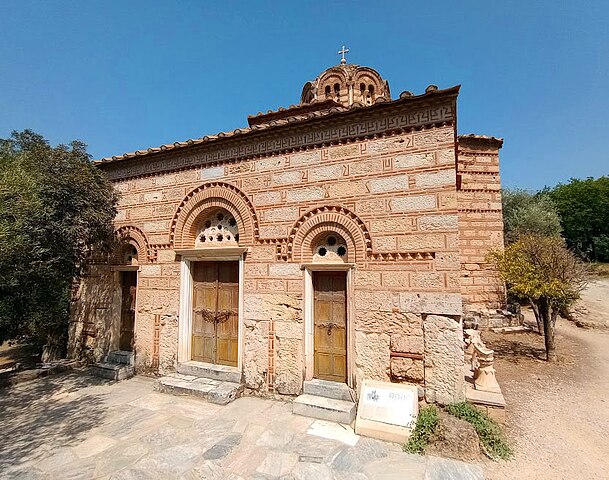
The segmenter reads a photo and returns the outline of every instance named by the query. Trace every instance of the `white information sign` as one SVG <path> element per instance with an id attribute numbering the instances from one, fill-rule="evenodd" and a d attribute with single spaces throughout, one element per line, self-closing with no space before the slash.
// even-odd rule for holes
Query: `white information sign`
<path id="1" fill-rule="evenodd" d="M 417 386 L 365 380 L 361 388 L 356 423 L 356 433 L 392 441 L 401 442 L 407 438 L 414 427 L 418 413 L 418 391 Z"/>

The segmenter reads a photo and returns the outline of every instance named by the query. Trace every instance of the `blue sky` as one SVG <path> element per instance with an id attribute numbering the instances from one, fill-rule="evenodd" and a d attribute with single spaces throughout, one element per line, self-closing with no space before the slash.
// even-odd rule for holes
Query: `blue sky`
<path id="1" fill-rule="evenodd" d="M 303 84 L 339 61 L 338 49 L 344 44 L 349 48 L 348 62 L 375 67 L 390 84 L 394 98 L 405 89 L 421 94 L 428 84 L 437 84 L 441 89 L 460 83 L 458 133 L 476 133 L 504 137 L 501 160 L 503 184 L 512 187 L 537 188 L 583 177 L 609 174 L 606 141 L 609 136 L 609 2 L 595 1 L 451 1 L 441 2 L 323 1 L 224 1 L 21 1 L 3 0 L 0 21 L 0 138 L 8 137 L 11 131 L 32 128 L 56 144 L 76 139 L 85 140 L 94 159 L 245 126 L 248 114 L 297 103 Z"/>

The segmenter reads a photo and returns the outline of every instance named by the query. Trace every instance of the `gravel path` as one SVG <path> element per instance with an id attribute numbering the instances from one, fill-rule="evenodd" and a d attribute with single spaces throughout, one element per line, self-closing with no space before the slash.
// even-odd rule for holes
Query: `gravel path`
<path id="1" fill-rule="evenodd" d="M 488 461 L 483 464 L 489 480 L 518 479 L 609 479 L 609 331 L 596 329 L 588 330 L 579 328 L 560 318 L 557 329 L 558 362 L 551 364 L 544 362 L 543 338 L 534 333 L 516 334 L 483 334 L 483 340 L 497 352 L 497 375 L 508 404 L 507 432 L 517 451 L 512 461 L 495 463 Z M 609 319 L 609 295 L 600 296 L 600 292 L 609 288 L 609 281 L 595 281 L 591 291 L 582 296 L 587 308 L 592 301 L 596 322 Z"/>

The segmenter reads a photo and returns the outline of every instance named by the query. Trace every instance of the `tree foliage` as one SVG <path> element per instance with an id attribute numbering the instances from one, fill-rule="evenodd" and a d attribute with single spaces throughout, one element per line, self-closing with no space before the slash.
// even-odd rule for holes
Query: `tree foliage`
<path id="1" fill-rule="evenodd" d="M 584 180 L 572 179 L 566 184 L 560 184 L 551 190 L 546 190 L 559 212 L 563 234 L 568 246 L 581 256 L 589 260 L 602 261 L 609 261 L 609 177 L 605 176 L 596 179 L 588 178 Z"/>
<path id="2" fill-rule="evenodd" d="M 10 139 L 0 139 L 0 341 L 22 335 L 29 335 L 43 342 L 50 336 L 58 337 L 65 336 L 69 312 L 69 303 L 72 285 L 81 273 L 91 248 L 106 250 L 110 247 L 113 237 L 112 221 L 116 213 L 117 196 L 110 183 L 92 163 L 83 143 L 75 141 L 68 146 L 51 147 L 43 137 L 29 130 L 13 133 Z"/>
<path id="3" fill-rule="evenodd" d="M 575 302 L 586 285 L 587 274 L 586 267 L 578 258 L 567 249 L 562 238 L 536 235 L 523 235 L 515 242 L 507 246 L 503 251 L 498 250 L 490 252 L 490 259 L 497 267 L 500 274 L 506 283 L 509 292 L 518 297 L 529 300 L 537 311 L 542 324 L 548 360 L 554 358 L 554 329 L 557 316 L 560 311 L 567 308 Z"/>
<path id="4" fill-rule="evenodd" d="M 502 196 L 504 227 L 504 234 L 506 243 L 514 243 L 521 235 L 532 234 L 547 236 L 558 236 L 561 232 L 560 218 L 557 210 L 549 195 L 542 193 L 533 194 L 524 190 L 517 189 L 513 190 L 503 189 Z"/>

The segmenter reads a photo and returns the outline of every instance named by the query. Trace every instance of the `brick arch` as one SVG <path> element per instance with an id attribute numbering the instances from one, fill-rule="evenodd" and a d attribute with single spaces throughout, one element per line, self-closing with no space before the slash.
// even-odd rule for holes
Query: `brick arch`
<path id="1" fill-rule="evenodd" d="M 210 182 L 202 185 L 193 190 L 182 200 L 173 217 L 170 234 L 170 244 L 174 249 L 187 248 L 194 248 L 198 223 L 206 212 L 213 208 L 223 208 L 233 215 L 237 223 L 240 245 L 249 246 L 253 244 L 258 235 L 258 222 L 254 208 L 246 195 L 234 186 L 223 182 Z"/>
<path id="2" fill-rule="evenodd" d="M 310 211 L 301 217 L 294 225 L 289 236 L 288 253 L 294 262 L 307 263 L 312 262 L 314 243 L 325 233 L 334 232 L 341 236 L 347 244 L 347 263 L 362 263 L 371 251 L 371 239 L 367 229 L 359 217 L 344 207 L 334 206 L 324 206 Z"/>
<path id="3" fill-rule="evenodd" d="M 137 227 L 128 225 L 118 228 L 115 233 L 119 241 L 119 245 L 114 254 L 114 262 L 122 263 L 122 254 L 121 256 L 122 248 L 125 243 L 131 244 L 136 248 L 138 256 L 138 263 L 148 263 L 152 261 L 151 256 L 151 252 L 147 238 L 144 232 Z"/>

